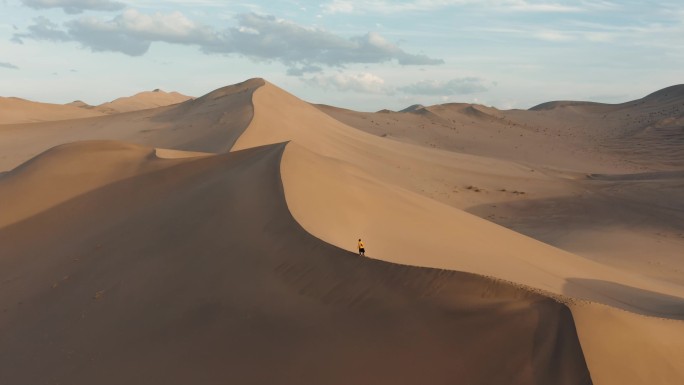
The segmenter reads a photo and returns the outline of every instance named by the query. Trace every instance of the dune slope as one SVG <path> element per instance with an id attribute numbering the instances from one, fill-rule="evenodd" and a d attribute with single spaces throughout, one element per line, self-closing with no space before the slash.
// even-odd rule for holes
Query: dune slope
<path id="1" fill-rule="evenodd" d="M 117 181 L 165 168 L 177 163 L 178 161 L 159 159 L 157 150 L 130 144 L 108 141 L 93 141 L 65 144 L 54 148 L 25 163 L 4 175 L 0 180 L 0 201 L 13 203 L 4 207 L 0 215 L 0 228 L 18 222 L 80 195 Z M 102 167 L 83 167 L 83 164 L 96 164 Z M 198 156 L 197 154 L 185 153 L 185 155 Z"/>
<path id="2" fill-rule="evenodd" d="M 312 237 L 295 222 L 287 209 L 279 172 L 284 145 L 280 144 L 215 156 L 179 160 L 153 171 L 134 175 L 80 195 L 0 230 L 0 243 L 7 245 L 0 260 L 0 346 L 0 382 L 20 385 L 42 383 L 99 384 L 202 383 L 301 384 L 426 383 L 591 384 L 569 310 L 563 305 L 534 293 L 470 274 L 396 265 L 358 257 Z M 35 160 L 33 166 L 89 152 L 94 143 L 83 143 Z M 125 161 L 103 158 L 73 167 L 129 169 Z M 141 148 L 119 145 L 135 167 L 139 167 Z M 149 162 L 173 162 L 151 158 Z"/>

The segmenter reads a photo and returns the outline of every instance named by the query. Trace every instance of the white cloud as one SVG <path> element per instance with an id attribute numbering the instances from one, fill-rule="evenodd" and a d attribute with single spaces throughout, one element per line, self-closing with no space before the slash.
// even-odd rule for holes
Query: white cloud
<path id="1" fill-rule="evenodd" d="M 238 53 L 255 59 L 278 60 L 299 70 L 316 65 L 339 66 L 354 63 L 377 63 L 395 60 L 403 65 L 411 65 L 415 64 L 426 65 L 443 64 L 442 60 L 430 58 L 424 55 L 407 53 L 378 34 L 371 32 L 364 35 L 347 38 L 342 37 L 320 28 L 305 27 L 287 20 L 250 13 L 237 16 L 239 27 L 233 27 L 221 33 L 221 38 L 210 44 L 202 45 L 202 49 L 207 52 L 224 53 Z"/>
<path id="2" fill-rule="evenodd" d="M 397 88 L 398 90 L 408 94 L 423 95 L 437 95 L 444 96 L 469 94 L 487 91 L 484 80 L 476 77 L 465 77 L 463 78 L 457 78 L 446 81 L 424 80 L 405 86 Z"/>
<path id="3" fill-rule="evenodd" d="M 540 0 L 428 0 L 397 1 L 383 0 L 334 0 L 321 6 L 325 13 L 349 13 L 353 12 L 374 13 L 424 12 L 459 6 L 474 6 L 483 7 L 492 12 L 506 12 L 510 11 L 523 12 L 539 12 L 556 13 L 579 12 L 599 6 L 605 7 L 605 1 L 595 4 L 582 2 L 578 5 L 568 5 L 556 2 L 551 2 Z"/>
<path id="4" fill-rule="evenodd" d="M 105 11 L 114 11 L 122 9 L 126 6 L 122 3 L 108 0 L 22 0 L 23 4 L 29 7 L 37 9 L 56 8 L 62 8 L 66 13 L 73 14 L 81 13 L 86 10 Z"/>
<path id="5" fill-rule="evenodd" d="M 392 92 L 385 84 L 384 79 L 371 73 L 364 72 L 352 74 L 340 73 L 329 75 L 315 75 L 312 77 L 304 80 L 307 84 L 316 86 L 327 89 L 334 89 L 338 91 L 350 91 L 362 93 L 382 94 Z"/>
<path id="6" fill-rule="evenodd" d="M 180 12 L 174 12 L 166 14 L 162 13 L 156 13 L 149 15 L 141 13 L 133 9 L 129 9 L 119 16 L 109 22 L 102 22 L 96 19 L 81 19 L 82 25 L 89 24 L 89 27 L 95 30 L 111 30 L 129 34 L 144 39 L 152 41 L 157 40 L 169 42 L 186 42 L 193 43 L 211 40 L 215 38 L 211 28 L 196 23 L 187 18 Z"/>
<path id="7" fill-rule="evenodd" d="M 237 26 L 219 30 L 192 21 L 180 12 L 146 14 L 130 9 L 109 20 L 93 17 L 84 17 L 66 24 L 66 31 L 44 18 L 39 19 L 24 33 L 16 33 L 13 40 L 20 42 L 26 39 L 61 41 L 75 41 L 94 51 L 111 51 L 136 56 L 145 54 L 153 42 L 163 42 L 198 46 L 204 53 L 236 54 L 263 61 L 276 60 L 290 67 L 289 73 L 298 74 L 320 70 L 321 66 L 338 67 L 354 63 L 379 63 L 395 60 L 402 65 L 431 65 L 442 64 L 443 60 L 406 52 L 377 33 L 371 32 L 364 35 L 345 38 L 323 29 L 302 26 L 290 21 L 252 13 L 237 15 Z"/>
<path id="8" fill-rule="evenodd" d="M 95 51 L 110 51 L 119 52 L 133 56 L 138 56 L 147 52 L 152 42 L 157 41 L 182 44 L 202 44 L 210 42 L 215 39 L 213 31 L 208 27 L 194 23 L 179 12 L 175 12 L 167 14 L 159 13 L 148 15 L 130 9 L 110 20 L 104 20 L 94 17 L 87 17 L 78 19 L 67 24 L 69 38 Z"/>

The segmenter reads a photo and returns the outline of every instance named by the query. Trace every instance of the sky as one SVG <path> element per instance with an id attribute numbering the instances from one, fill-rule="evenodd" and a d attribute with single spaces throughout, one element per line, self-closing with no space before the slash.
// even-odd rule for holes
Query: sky
<path id="1" fill-rule="evenodd" d="M 159 89 L 197 96 L 258 76 L 309 102 L 328 104 L 361 111 L 398 110 L 413 104 L 428 105 L 453 102 L 478 103 L 503 109 L 526 108 L 552 100 L 586 100 L 613 104 L 636 99 L 668 86 L 684 83 L 684 1 L 586 0 L 397 0 L 259 1 L 173 0 L 0 0 L 0 95 L 53 103 L 66 103 L 77 100 L 98 104 L 142 91 Z"/>

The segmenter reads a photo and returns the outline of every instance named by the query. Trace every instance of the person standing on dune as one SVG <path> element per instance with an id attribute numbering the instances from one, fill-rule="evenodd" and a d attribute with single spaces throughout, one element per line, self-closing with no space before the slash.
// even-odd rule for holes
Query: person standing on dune
<path id="1" fill-rule="evenodd" d="M 364 244 L 360 238 L 358 241 L 358 244 L 359 256 L 365 256 L 365 251 Z"/>

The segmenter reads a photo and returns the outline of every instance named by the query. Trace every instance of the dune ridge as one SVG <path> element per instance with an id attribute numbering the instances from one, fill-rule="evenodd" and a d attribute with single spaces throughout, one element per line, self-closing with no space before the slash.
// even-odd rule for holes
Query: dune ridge
<path id="1" fill-rule="evenodd" d="M 421 381 L 442 385 L 459 381 L 522 384 L 591 384 L 570 313 L 564 305 L 526 290 L 465 273 L 396 265 L 355 256 L 312 237 L 293 220 L 287 207 L 279 173 L 283 143 L 213 156 L 169 160 L 152 157 L 153 149 L 112 142 L 91 142 L 64 146 L 34 160 L 31 165 L 15 170 L 15 178 L 34 178 L 32 167 L 58 163 L 104 149 L 124 153 L 117 157 L 97 157 L 70 167 L 74 173 L 106 168 L 127 177 L 74 197 L 0 230 L 0 242 L 9 246 L 0 260 L 0 309 L 0 328 L 9 332 L 0 334 L 0 382 L 20 385 L 53 381 L 76 384 L 164 383 L 169 384 L 225 381 L 242 383 L 317 384 L 377 383 L 414 384 Z M 32 240 L 36 230 L 44 235 L 39 243 Z M 41 370 L 29 370 L 39 361 Z"/>

